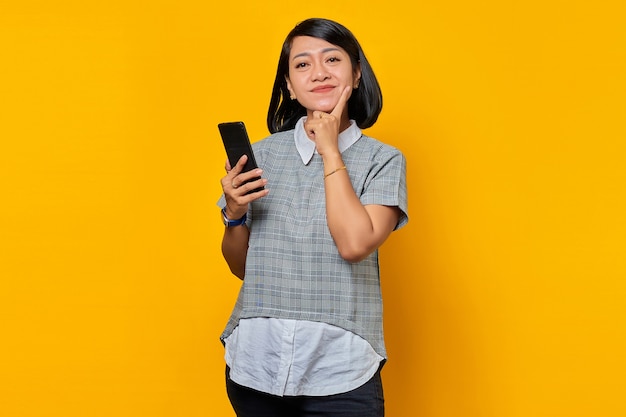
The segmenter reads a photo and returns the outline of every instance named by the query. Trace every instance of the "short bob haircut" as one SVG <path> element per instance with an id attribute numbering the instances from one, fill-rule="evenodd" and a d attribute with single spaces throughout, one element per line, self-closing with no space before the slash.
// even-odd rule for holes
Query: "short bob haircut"
<path id="1" fill-rule="evenodd" d="M 360 45 L 354 35 L 345 26 L 330 20 L 317 18 L 313 18 L 301 22 L 295 26 L 287 36 L 283 44 L 267 116 L 267 122 L 268 128 L 271 133 L 293 129 L 300 118 L 306 115 L 306 109 L 296 100 L 291 100 L 286 80 L 289 74 L 289 57 L 293 39 L 299 36 L 307 36 L 322 39 L 345 50 L 351 58 L 353 72 L 360 63 L 361 75 L 359 87 L 353 91 L 348 103 L 348 112 L 350 119 L 354 119 L 359 127 L 363 129 L 373 126 L 382 110 L 382 94 L 379 84 L 371 67 Z"/>

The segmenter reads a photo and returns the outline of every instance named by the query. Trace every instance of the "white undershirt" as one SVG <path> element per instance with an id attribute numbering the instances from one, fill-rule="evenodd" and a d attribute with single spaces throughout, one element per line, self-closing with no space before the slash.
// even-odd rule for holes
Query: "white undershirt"
<path id="1" fill-rule="evenodd" d="M 382 359 L 364 339 L 344 329 L 324 323 L 270 318 L 250 318 L 240 320 L 239 325 L 226 340 L 226 362 L 230 368 L 230 378 L 240 385 L 270 394 L 281 396 L 295 396 L 299 395 L 316 396 L 338 394 L 358 388 L 370 379 L 378 369 Z"/>

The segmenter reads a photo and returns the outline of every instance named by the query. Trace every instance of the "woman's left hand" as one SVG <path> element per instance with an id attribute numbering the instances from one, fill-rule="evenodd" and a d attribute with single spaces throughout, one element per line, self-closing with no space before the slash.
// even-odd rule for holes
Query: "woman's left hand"
<path id="1" fill-rule="evenodd" d="M 351 87 L 346 87 L 342 93 L 337 104 L 331 113 L 327 113 L 320 111 L 314 111 L 311 118 L 307 118 L 304 127 L 310 139 L 316 143 L 317 152 L 322 156 L 328 153 L 339 153 L 338 146 L 338 137 L 342 123 L 344 110 L 350 97 L 351 91 Z"/>

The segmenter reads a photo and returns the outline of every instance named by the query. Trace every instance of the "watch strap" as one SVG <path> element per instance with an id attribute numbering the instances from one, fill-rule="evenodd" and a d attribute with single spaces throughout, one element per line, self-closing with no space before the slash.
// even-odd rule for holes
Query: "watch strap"
<path id="1" fill-rule="evenodd" d="M 239 226 L 245 224 L 247 219 L 247 213 L 245 214 L 239 219 L 232 220 L 228 218 L 226 214 L 225 209 L 222 209 L 221 211 L 224 225 L 227 227 Z"/>

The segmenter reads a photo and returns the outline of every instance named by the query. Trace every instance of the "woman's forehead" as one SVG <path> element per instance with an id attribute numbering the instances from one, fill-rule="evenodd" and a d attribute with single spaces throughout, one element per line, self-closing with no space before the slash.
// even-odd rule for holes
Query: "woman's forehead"
<path id="1" fill-rule="evenodd" d="M 291 59 L 301 55 L 309 55 L 317 53 L 325 53 L 329 51 L 337 51 L 345 53 L 345 50 L 339 46 L 331 43 L 323 39 L 309 36 L 297 36 L 292 40 L 290 54 Z"/>

